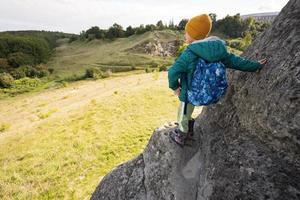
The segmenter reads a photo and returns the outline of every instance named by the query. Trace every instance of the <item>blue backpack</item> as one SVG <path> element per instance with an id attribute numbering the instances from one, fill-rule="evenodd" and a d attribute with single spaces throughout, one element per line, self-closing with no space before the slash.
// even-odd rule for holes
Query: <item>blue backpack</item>
<path id="1" fill-rule="evenodd" d="M 212 104 L 218 102 L 221 97 L 225 94 L 228 85 L 226 78 L 226 70 L 224 64 L 220 62 L 214 63 L 207 63 L 202 59 L 200 58 L 196 66 L 192 81 L 191 88 L 190 87 L 187 93 L 188 95 L 188 101 L 195 106 L 206 105 Z"/>

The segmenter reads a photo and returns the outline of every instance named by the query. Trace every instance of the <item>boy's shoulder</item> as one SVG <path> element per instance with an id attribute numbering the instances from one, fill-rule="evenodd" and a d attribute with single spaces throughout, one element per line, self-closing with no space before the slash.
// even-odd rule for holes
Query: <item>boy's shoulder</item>
<path id="1" fill-rule="evenodd" d="M 205 39 L 195 41 L 188 46 L 187 49 L 191 50 L 191 52 L 205 60 L 209 62 L 217 62 L 223 59 L 227 54 L 227 50 L 225 41 L 216 36 L 211 36 Z"/>
<path id="2" fill-rule="evenodd" d="M 224 40 L 221 39 L 217 36 L 210 36 L 206 38 L 201 40 L 197 40 L 191 43 L 190 45 L 196 44 L 198 43 L 202 43 L 217 42 L 223 42 L 221 43 L 226 44 Z"/>
<path id="3" fill-rule="evenodd" d="M 217 46 L 224 47 L 226 46 L 226 42 L 218 37 L 216 36 L 211 36 L 202 40 L 197 40 L 188 45 L 187 49 L 188 48 L 192 49 L 195 48 L 208 48 L 212 46 Z"/>

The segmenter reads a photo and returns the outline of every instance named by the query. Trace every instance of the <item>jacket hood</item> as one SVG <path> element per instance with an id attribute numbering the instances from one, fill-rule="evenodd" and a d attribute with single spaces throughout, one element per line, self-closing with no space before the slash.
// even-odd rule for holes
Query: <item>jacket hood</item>
<path id="1" fill-rule="evenodd" d="M 217 62 L 223 59 L 227 54 L 227 50 L 225 44 L 225 42 L 219 38 L 215 36 L 213 36 L 206 38 L 206 39 L 194 41 L 193 43 L 189 44 L 187 48 L 189 49 L 195 54 L 199 57 L 200 57 L 209 62 Z"/>

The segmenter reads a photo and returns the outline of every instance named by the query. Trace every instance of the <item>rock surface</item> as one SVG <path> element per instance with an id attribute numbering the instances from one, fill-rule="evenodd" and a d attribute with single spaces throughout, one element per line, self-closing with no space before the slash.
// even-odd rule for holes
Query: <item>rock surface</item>
<path id="1" fill-rule="evenodd" d="M 154 37 L 152 40 L 146 41 L 133 47 L 129 49 L 126 50 L 139 53 L 142 52 L 150 55 L 153 56 L 168 57 L 177 55 L 177 51 L 182 41 L 177 38 L 176 40 L 174 37 L 165 40 L 160 38 L 165 38 L 166 36 L 161 33 L 154 32 Z"/>
<path id="2" fill-rule="evenodd" d="M 300 0 L 290 0 L 275 20 L 271 27 L 247 50 L 244 56 L 254 59 L 268 58 L 269 62 L 260 72 L 250 73 L 229 70 L 228 77 L 230 84 L 226 96 L 219 103 L 205 108 L 196 121 L 195 127 L 196 141 L 182 148 L 170 141 L 168 137 L 168 132 L 175 127 L 171 125 L 156 129 L 143 153 L 133 160 L 119 166 L 108 174 L 101 182 L 93 194 L 92 199 L 107 200 L 221 200 L 265 200 L 269 199 L 280 200 L 300 199 L 300 50 Z"/>

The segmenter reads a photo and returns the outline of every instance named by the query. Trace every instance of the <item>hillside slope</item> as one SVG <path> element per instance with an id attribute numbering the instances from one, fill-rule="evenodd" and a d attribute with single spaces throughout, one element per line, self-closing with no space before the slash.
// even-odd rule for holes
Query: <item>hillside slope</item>
<path id="1" fill-rule="evenodd" d="M 157 55 L 152 55 L 145 51 L 145 45 L 149 43 L 154 43 L 155 41 L 164 44 L 169 42 L 182 40 L 182 35 L 173 31 L 166 30 L 164 31 L 157 31 L 149 32 L 139 35 L 133 35 L 127 38 L 119 38 L 113 41 L 94 40 L 89 42 L 76 41 L 70 44 L 65 40 L 59 40 L 59 45 L 53 58 L 48 64 L 50 67 L 55 69 L 55 75 L 62 76 L 69 76 L 74 74 L 79 75 L 83 74 L 86 69 L 93 66 L 96 67 L 109 68 L 120 67 L 118 68 L 127 67 L 143 68 L 150 67 L 156 67 L 159 65 L 171 65 L 174 58 L 170 56 L 165 57 Z"/>
<path id="2" fill-rule="evenodd" d="M 290 0 L 278 16 L 270 28 L 257 39 L 246 52 L 244 56 L 256 59 L 268 57 L 269 63 L 258 73 L 249 73 L 234 71 L 228 73 L 230 85 L 226 97 L 217 104 L 206 107 L 196 121 L 196 142 L 191 146 L 181 148 L 177 145 L 169 141 L 168 132 L 173 129 L 173 125 L 156 129 L 143 153 L 135 159 L 121 165 L 108 174 L 101 182 L 93 194 L 92 199 L 107 200 L 111 199 L 118 200 L 233 200 L 241 199 L 246 200 L 293 200 L 300 199 L 300 136 L 300 44 L 300 0 Z"/>

